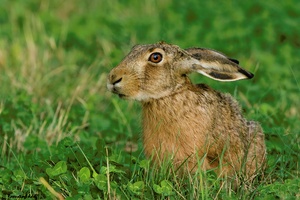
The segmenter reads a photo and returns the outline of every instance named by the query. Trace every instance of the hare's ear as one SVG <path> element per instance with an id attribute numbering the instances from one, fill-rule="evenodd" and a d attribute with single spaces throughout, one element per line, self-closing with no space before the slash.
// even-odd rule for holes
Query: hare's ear
<path id="1" fill-rule="evenodd" d="M 221 81 L 234 81 L 244 79 L 250 79 L 255 75 L 243 69 L 238 65 L 239 61 L 229 58 L 222 54 L 216 51 L 207 49 L 199 48 L 190 48 L 185 50 L 191 56 L 193 61 L 188 63 L 192 64 L 192 66 L 189 66 L 189 72 L 197 72 L 202 74 L 213 79 Z"/>

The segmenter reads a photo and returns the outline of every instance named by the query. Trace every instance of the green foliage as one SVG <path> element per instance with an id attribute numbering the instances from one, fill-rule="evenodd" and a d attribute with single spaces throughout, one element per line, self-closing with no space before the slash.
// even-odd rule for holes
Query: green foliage
<path id="1" fill-rule="evenodd" d="M 289 179 L 285 181 L 287 182 L 281 183 L 276 182 L 273 184 L 265 185 L 261 190 L 261 199 L 275 199 L 273 198 L 282 199 L 291 199 L 291 197 L 299 197 L 300 180 L 298 179 Z"/>
<path id="2" fill-rule="evenodd" d="M 300 1 L 292 0 L 280 1 L 206 1 L 200 2 L 195 0 L 181 1 L 164 0 L 138 1 L 98 0 L 84 1 L 74 0 L 16 1 L 0 0 L 0 146 L 1 150 L 0 167 L 0 198 L 21 198 L 42 199 L 54 197 L 52 193 L 38 180 L 42 176 L 52 188 L 68 199 L 275 199 L 298 199 L 300 194 L 299 172 L 300 116 L 300 72 L 299 68 L 300 60 L 300 11 Z M 167 162 L 159 169 L 153 167 L 149 160 L 144 158 L 140 135 L 140 107 L 138 103 L 123 101 L 106 91 L 106 77 L 109 70 L 120 61 L 135 43 L 153 43 L 161 40 L 185 47 L 196 46 L 216 49 L 238 59 L 243 67 L 253 72 L 255 76 L 254 80 L 229 83 L 216 82 L 199 75 L 190 75 L 194 82 L 204 82 L 221 91 L 233 94 L 241 104 L 247 118 L 259 121 L 265 130 L 268 159 L 268 167 L 264 176 L 259 178 L 249 185 L 244 183 L 236 192 L 211 172 L 201 172 L 183 177 L 179 177 L 172 173 L 172 166 Z"/>
<path id="3" fill-rule="evenodd" d="M 164 196 L 169 196 L 174 194 L 173 190 L 172 192 L 173 188 L 172 183 L 170 181 L 164 180 L 162 181 L 161 181 L 160 185 L 158 185 L 154 184 L 153 187 L 153 188 L 155 192 Z"/>
<path id="4" fill-rule="evenodd" d="M 67 166 L 65 161 L 59 161 L 54 167 L 50 168 L 46 168 L 46 172 L 49 177 L 52 177 L 57 176 L 63 174 L 67 172 Z"/>
<path id="5" fill-rule="evenodd" d="M 91 176 L 91 173 L 88 167 L 84 167 L 82 168 L 81 168 L 78 174 L 78 175 L 80 182 L 81 182 L 85 183 L 89 181 Z"/>
<path id="6" fill-rule="evenodd" d="M 137 196 L 141 195 L 145 186 L 145 185 L 143 181 L 138 181 L 134 183 L 133 184 L 129 182 L 127 186 L 130 191 L 134 194 L 139 195 Z"/>

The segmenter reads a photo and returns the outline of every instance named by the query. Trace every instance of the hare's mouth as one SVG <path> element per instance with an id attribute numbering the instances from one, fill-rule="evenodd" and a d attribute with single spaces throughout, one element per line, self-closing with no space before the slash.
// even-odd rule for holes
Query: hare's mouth
<path id="1" fill-rule="evenodd" d="M 128 95 L 123 94 L 121 90 L 122 90 L 121 88 L 109 83 L 107 85 L 108 90 L 113 93 L 116 94 L 121 98 L 128 98 Z"/>
<path id="2" fill-rule="evenodd" d="M 116 94 L 121 98 L 125 98 L 127 95 L 121 93 L 115 88 L 111 91 L 115 94 Z"/>
<path id="3" fill-rule="evenodd" d="M 127 96 L 123 94 L 118 93 L 118 96 L 121 98 L 126 98 Z"/>

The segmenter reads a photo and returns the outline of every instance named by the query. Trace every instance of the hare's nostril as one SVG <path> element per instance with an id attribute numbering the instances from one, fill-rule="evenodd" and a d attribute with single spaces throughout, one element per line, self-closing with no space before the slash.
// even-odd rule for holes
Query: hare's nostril
<path id="1" fill-rule="evenodd" d="M 114 85 L 122 81 L 122 77 L 113 82 L 113 86 Z"/>

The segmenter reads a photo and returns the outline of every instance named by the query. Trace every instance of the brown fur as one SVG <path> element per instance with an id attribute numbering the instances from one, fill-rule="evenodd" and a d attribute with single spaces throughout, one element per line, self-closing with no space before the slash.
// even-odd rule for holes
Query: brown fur
<path id="1" fill-rule="evenodd" d="M 230 81 L 254 77 L 251 73 L 239 67 L 238 61 L 231 59 L 216 51 L 197 48 L 182 50 L 177 46 L 164 43 L 159 43 L 151 45 L 137 45 L 121 63 L 111 71 L 108 77 L 108 89 L 124 98 L 137 100 L 141 101 L 143 109 L 143 139 L 146 156 L 152 156 L 158 164 L 165 159 L 171 159 L 176 168 L 184 164 L 186 169 L 192 172 L 197 169 L 199 159 L 204 159 L 201 168 L 205 170 L 212 169 L 222 176 L 233 176 L 238 173 L 242 173 L 249 179 L 253 178 L 258 170 L 262 168 L 265 161 L 265 148 L 263 131 L 258 123 L 246 120 L 242 115 L 238 103 L 228 94 L 223 94 L 216 91 L 204 84 L 193 85 L 185 74 L 197 72 L 218 80 Z M 147 58 L 154 52 L 160 53 L 164 59 L 160 62 L 154 64 Z"/>

